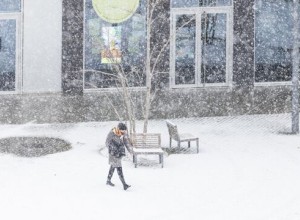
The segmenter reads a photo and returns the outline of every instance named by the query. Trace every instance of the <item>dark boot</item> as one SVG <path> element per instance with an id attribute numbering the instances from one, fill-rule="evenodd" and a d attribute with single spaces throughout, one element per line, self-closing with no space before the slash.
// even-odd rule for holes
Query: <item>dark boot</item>
<path id="1" fill-rule="evenodd" d="M 130 185 L 126 184 L 123 173 L 122 168 L 123 167 L 117 167 L 117 171 L 120 179 L 123 185 L 124 190 L 126 190 L 130 187 L 132 187 Z"/>
<path id="2" fill-rule="evenodd" d="M 115 168 L 111 166 L 109 172 L 107 179 L 107 180 L 106 184 L 111 186 L 115 186 L 114 185 L 111 181 L 111 179 L 113 175 Z"/>

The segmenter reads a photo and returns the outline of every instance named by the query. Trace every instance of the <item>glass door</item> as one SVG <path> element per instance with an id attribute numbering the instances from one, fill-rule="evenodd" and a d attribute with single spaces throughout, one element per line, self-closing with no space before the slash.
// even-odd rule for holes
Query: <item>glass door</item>
<path id="1" fill-rule="evenodd" d="M 232 7 L 222 7 L 218 8 L 214 7 L 201 7 L 203 8 L 176 9 L 172 9 L 171 52 L 171 83 L 172 87 L 188 87 L 231 85 L 232 53 Z"/>
<path id="2" fill-rule="evenodd" d="M 0 16 L 0 91 L 15 91 L 17 86 L 19 71 L 19 54 L 18 56 L 19 50 L 20 43 L 19 45 L 19 32 L 18 34 L 19 19 L 18 15 L 11 15 L 5 14 Z"/>

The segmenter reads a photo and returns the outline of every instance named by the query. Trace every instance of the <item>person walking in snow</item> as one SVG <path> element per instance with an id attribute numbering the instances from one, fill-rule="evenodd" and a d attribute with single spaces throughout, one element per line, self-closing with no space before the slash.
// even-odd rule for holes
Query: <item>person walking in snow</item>
<path id="1" fill-rule="evenodd" d="M 111 181 L 115 168 L 123 185 L 124 190 L 127 190 L 130 186 L 125 181 L 122 169 L 122 157 L 125 156 L 125 146 L 130 153 L 131 153 L 130 143 L 126 132 L 127 128 L 125 124 L 123 123 L 119 123 L 118 126 L 112 129 L 107 136 L 106 141 L 106 147 L 108 148 L 109 154 L 109 161 L 110 167 L 108 175 L 106 184 L 110 186 L 114 186 L 114 185 Z"/>

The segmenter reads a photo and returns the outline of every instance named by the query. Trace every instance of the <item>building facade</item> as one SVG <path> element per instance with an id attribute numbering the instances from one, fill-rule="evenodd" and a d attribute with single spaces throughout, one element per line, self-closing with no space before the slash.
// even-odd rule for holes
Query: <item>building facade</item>
<path id="1" fill-rule="evenodd" d="M 292 29 L 294 24 L 292 14 L 293 0 L 160 0 L 153 10 L 153 21 L 151 25 L 151 67 L 155 66 L 152 82 L 156 95 L 151 106 L 150 118 L 199 117 L 250 114 L 290 112 L 291 98 L 292 55 L 293 42 Z M 118 23 L 112 23 L 100 17 L 96 11 L 91 0 L 0 0 L 0 123 L 24 123 L 35 120 L 39 123 L 93 121 L 114 120 L 119 118 L 112 109 L 113 103 L 122 103 L 122 98 L 112 66 L 121 66 L 131 93 L 137 98 L 144 95 L 148 77 L 145 70 L 147 43 L 147 0 L 140 0 L 136 9 L 126 20 Z M 141 106 L 137 104 L 137 118 L 142 117 L 140 110 Z M 124 115 L 121 104 L 120 113 Z"/>

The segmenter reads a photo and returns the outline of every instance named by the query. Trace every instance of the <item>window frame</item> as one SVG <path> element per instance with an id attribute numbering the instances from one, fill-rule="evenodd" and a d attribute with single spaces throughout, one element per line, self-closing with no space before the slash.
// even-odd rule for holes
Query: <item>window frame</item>
<path id="1" fill-rule="evenodd" d="M 171 88 L 190 88 L 197 87 L 195 88 L 214 87 L 232 87 L 232 83 L 233 57 L 233 6 L 221 6 L 219 7 L 201 7 L 179 8 L 171 8 L 170 19 L 170 39 L 171 43 L 170 48 L 170 75 L 169 82 Z M 222 13 L 226 14 L 227 18 L 226 31 L 226 83 L 205 83 L 201 82 L 201 61 L 202 57 L 201 52 L 202 47 L 200 38 L 201 34 L 201 16 L 204 12 L 209 13 Z M 176 16 L 184 14 L 195 14 L 196 18 L 196 42 L 195 55 L 195 84 L 183 84 L 175 85 L 175 78 L 176 40 Z"/>

